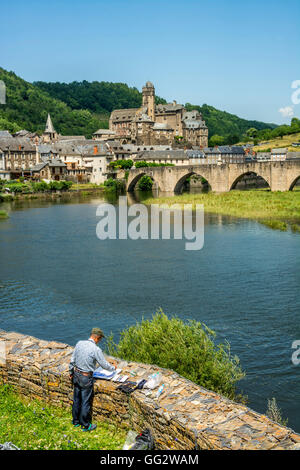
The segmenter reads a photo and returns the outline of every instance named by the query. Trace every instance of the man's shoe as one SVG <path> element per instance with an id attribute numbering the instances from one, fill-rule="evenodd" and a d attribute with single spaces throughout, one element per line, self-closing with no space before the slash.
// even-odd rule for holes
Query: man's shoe
<path id="1" fill-rule="evenodd" d="M 74 427 L 79 427 L 80 425 L 80 423 L 74 423 L 76 424 L 72 423 Z"/>
<path id="2" fill-rule="evenodd" d="M 82 427 L 82 431 L 85 431 L 86 432 L 95 430 L 97 426 L 98 425 L 90 423 L 88 427 Z"/>

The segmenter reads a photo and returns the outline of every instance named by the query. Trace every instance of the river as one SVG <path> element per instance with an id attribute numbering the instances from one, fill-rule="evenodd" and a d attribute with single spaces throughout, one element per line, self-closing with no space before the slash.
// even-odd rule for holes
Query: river
<path id="1" fill-rule="evenodd" d="M 292 342 L 300 339 L 300 235 L 289 232 L 274 231 L 253 221 L 205 213 L 205 241 L 203 249 L 196 251 L 185 251 L 183 240 L 99 240 L 96 236 L 96 209 L 104 198 L 95 197 L 77 198 L 49 202 L 37 200 L 7 203 L 4 208 L 10 212 L 10 219 L 0 221 L 0 328 L 33 335 L 43 339 L 58 340 L 72 344 L 87 336 L 91 327 L 99 325 L 107 333 L 113 332 L 116 339 L 123 328 L 143 318 L 149 318 L 160 306 L 168 316 L 175 314 L 185 320 L 197 319 L 216 331 L 218 342 L 229 341 L 233 353 L 238 355 L 247 377 L 239 383 L 239 390 L 248 395 L 250 407 L 260 412 L 266 412 L 268 398 L 275 397 L 290 426 L 300 433 L 300 415 L 299 408 L 300 394 L 299 379 L 300 367 L 292 364 Z"/>

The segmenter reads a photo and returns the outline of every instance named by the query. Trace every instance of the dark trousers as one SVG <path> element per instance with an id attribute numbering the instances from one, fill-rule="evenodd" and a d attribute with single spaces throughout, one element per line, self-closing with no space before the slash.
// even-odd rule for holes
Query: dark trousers
<path id="1" fill-rule="evenodd" d="M 85 427 L 88 427 L 91 422 L 91 411 L 94 389 L 93 391 L 94 380 L 92 376 L 84 376 L 78 372 L 74 371 L 73 382 L 74 389 L 73 400 L 72 412 L 73 420 L 73 424 L 80 424 Z"/>

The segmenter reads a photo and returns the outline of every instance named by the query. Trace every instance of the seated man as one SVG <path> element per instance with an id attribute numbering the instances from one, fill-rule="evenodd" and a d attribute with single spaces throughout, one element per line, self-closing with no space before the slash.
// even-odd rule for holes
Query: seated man
<path id="1" fill-rule="evenodd" d="M 80 341 L 76 345 L 72 355 L 69 367 L 70 377 L 73 382 L 74 390 L 72 411 L 73 421 L 73 425 L 77 427 L 81 425 L 83 431 L 91 431 L 96 429 L 96 424 L 91 424 L 91 407 L 93 395 L 93 387 L 94 383 L 93 374 L 97 363 L 103 368 L 111 371 L 115 370 L 116 363 L 113 365 L 106 361 L 102 351 L 97 345 L 104 336 L 103 331 L 99 328 L 93 328 L 89 339 Z"/>

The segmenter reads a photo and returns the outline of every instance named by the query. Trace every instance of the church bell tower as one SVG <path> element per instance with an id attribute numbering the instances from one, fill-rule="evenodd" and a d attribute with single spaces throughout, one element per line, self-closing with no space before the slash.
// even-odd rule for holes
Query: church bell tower
<path id="1" fill-rule="evenodd" d="M 153 84 L 149 81 L 148 81 L 144 87 L 142 89 L 142 93 L 143 99 L 142 104 L 143 102 L 143 107 L 147 107 L 147 113 L 151 120 L 155 122 L 155 89 Z"/>

